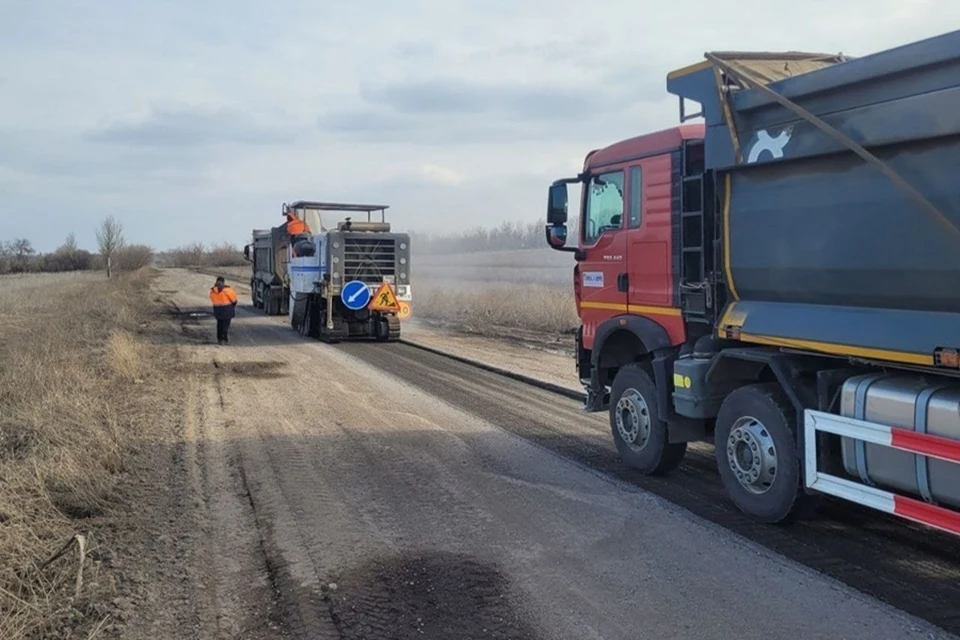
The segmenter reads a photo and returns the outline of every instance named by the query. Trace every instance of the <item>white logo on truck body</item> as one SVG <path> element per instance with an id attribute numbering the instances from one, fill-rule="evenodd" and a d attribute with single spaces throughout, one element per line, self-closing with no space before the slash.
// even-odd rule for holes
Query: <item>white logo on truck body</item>
<path id="1" fill-rule="evenodd" d="M 593 288 L 603 288 L 604 284 L 604 275 L 602 271 L 600 272 L 583 272 L 582 277 L 583 286 Z"/>
<path id="2" fill-rule="evenodd" d="M 775 137 L 771 137 L 767 130 L 761 130 L 757 132 L 757 139 L 751 148 L 748 157 L 748 163 L 753 163 L 757 162 L 761 154 L 766 151 L 770 153 L 774 159 L 780 159 L 784 157 L 784 148 L 789 142 L 792 136 L 792 126 L 782 131 Z"/>

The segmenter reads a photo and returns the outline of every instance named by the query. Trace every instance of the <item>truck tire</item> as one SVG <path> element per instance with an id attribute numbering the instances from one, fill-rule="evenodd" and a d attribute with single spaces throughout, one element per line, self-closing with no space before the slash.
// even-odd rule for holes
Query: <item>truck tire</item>
<path id="1" fill-rule="evenodd" d="M 377 320 L 375 335 L 377 340 L 383 342 L 394 342 L 399 340 L 401 328 L 399 320 L 396 316 L 390 315 L 385 315 Z"/>
<path id="2" fill-rule="evenodd" d="M 333 344 L 339 343 L 340 341 L 349 337 L 349 329 L 345 321 L 341 318 L 334 316 L 333 321 L 334 327 L 332 331 L 328 329 L 325 321 L 321 318 L 319 322 L 319 327 L 317 333 L 317 337 L 322 341 L 326 343 Z"/>
<path id="3" fill-rule="evenodd" d="M 742 387 L 727 396 L 720 408 L 716 422 L 715 445 L 718 470 L 728 497 L 743 513 L 760 522 L 779 523 L 792 519 L 801 491 L 800 461 L 796 443 L 796 411 L 778 383 L 763 383 Z"/>
<path id="4" fill-rule="evenodd" d="M 645 369 L 639 363 L 621 367 L 614 379 L 610 396 L 610 423 L 614 441 L 620 455 L 626 464 L 646 475 L 664 475 L 678 467 L 686 452 L 687 443 L 669 443 L 667 424 L 658 419 L 657 392 L 655 384 Z"/>
<path id="5" fill-rule="evenodd" d="M 306 300 L 303 318 L 299 327 L 299 334 L 305 337 L 316 337 L 317 329 L 317 325 L 319 321 L 319 315 L 317 312 L 318 305 L 312 300 Z"/>
<path id="6" fill-rule="evenodd" d="M 268 315 L 282 315 L 282 301 L 280 293 L 271 288 L 266 289 L 265 304 L 265 310 Z"/>

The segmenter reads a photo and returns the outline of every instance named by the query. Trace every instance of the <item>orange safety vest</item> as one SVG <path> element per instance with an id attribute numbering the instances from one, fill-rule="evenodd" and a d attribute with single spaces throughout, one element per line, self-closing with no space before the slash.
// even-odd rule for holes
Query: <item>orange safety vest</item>
<path id="1" fill-rule="evenodd" d="M 232 305 L 237 302 L 237 297 L 233 289 L 227 284 L 222 290 L 218 291 L 215 285 L 210 292 L 210 299 L 214 307 Z"/>
<path id="2" fill-rule="evenodd" d="M 292 235 L 296 235 L 304 233 L 310 233 L 310 229 L 306 222 L 297 218 L 288 215 L 288 221 L 286 227 L 288 234 Z"/>

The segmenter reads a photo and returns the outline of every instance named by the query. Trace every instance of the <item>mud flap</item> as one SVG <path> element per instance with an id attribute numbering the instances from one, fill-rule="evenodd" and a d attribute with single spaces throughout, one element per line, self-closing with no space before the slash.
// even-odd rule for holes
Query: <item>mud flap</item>
<path id="1" fill-rule="evenodd" d="M 586 395 L 585 403 L 583 409 L 584 413 L 589 413 L 605 411 L 609 406 L 610 397 L 609 390 L 599 382 L 599 370 L 594 367 L 591 372 L 590 383 L 585 387 Z"/>

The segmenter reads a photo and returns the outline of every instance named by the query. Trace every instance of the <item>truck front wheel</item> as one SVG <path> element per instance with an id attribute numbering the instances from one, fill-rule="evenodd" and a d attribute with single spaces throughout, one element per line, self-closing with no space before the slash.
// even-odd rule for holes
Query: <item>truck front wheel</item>
<path id="1" fill-rule="evenodd" d="M 791 518 L 800 490 L 800 469 L 795 437 L 796 421 L 794 408 L 777 383 L 747 385 L 731 393 L 723 402 L 716 421 L 715 442 L 718 470 L 726 492 L 734 504 L 744 513 L 761 522 L 778 523 Z"/>
<path id="2" fill-rule="evenodd" d="M 615 376 L 610 395 L 610 422 L 615 444 L 621 457 L 626 464 L 646 475 L 663 475 L 675 469 L 683 459 L 687 447 L 686 443 L 669 443 L 667 424 L 657 418 L 658 412 L 656 386 L 646 371 L 638 363 L 622 367 Z"/>

